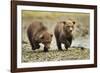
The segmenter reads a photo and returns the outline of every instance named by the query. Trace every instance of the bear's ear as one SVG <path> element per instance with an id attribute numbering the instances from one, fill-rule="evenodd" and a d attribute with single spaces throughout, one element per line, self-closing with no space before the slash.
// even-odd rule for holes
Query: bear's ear
<path id="1" fill-rule="evenodd" d="M 41 27 L 43 31 L 44 30 L 48 29 L 44 26 Z"/>
<path id="2" fill-rule="evenodd" d="M 74 24 L 77 22 L 73 21 L 73 25 Z"/>
<path id="3" fill-rule="evenodd" d="M 44 38 L 42 34 L 38 37 L 41 39 L 43 39 Z"/>
<path id="4" fill-rule="evenodd" d="M 64 21 L 61 22 L 64 24 L 66 24 L 66 22 Z"/>
<path id="5" fill-rule="evenodd" d="M 51 37 L 53 37 L 53 34 L 51 34 Z"/>

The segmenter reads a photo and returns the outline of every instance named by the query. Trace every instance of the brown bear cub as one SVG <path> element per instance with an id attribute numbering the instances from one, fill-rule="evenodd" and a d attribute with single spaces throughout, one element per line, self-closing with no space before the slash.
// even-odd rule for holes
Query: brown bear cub
<path id="1" fill-rule="evenodd" d="M 56 41 L 58 49 L 61 50 L 62 50 L 61 44 L 65 44 L 64 45 L 67 50 L 69 46 L 70 47 L 72 42 L 72 38 L 73 38 L 72 32 L 74 28 L 75 21 L 72 21 L 71 19 L 67 19 L 69 20 L 58 22 L 58 23 L 55 28 L 54 34 L 55 34 Z"/>
<path id="2" fill-rule="evenodd" d="M 53 35 L 49 33 L 47 29 L 42 23 L 43 22 L 35 21 L 33 23 L 29 25 L 27 32 L 28 38 L 32 47 L 33 50 L 41 48 L 40 47 L 39 43 L 40 44 L 41 42 L 44 46 L 44 52 L 47 52 L 50 47 L 51 41 L 52 41 L 52 37 Z"/>

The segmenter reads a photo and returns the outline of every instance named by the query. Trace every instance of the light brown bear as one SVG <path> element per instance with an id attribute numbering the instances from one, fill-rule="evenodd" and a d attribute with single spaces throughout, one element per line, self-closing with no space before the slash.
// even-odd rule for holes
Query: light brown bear
<path id="1" fill-rule="evenodd" d="M 42 23 L 43 22 L 35 21 L 31 24 L 29 25 L 31 26 L 29 26 L 27 31 L 28 37 L 29 40 L 33 50 L 41 48 L 40 47 L 39 43 L 40 44 L 41 42 L 44 46 L 44 52 L 47 52 L 50 47 L 51 41 L 52 41 L 52 37 L 53 35 L 49 33 L 47 29 Z"/>
<path id="2" fill-rule="evenodd" d="M 65 21 L 58 22 L 55 28 L 54 32 L 55 36 L 58 49 L 58 50 L 62 50 L 61 44 L 65 44 L 64 45 L 67 50 L 69 46 L 70 48 L 72 41 L 73 36 L 72 32 L 74 29 L 75 21 L 71 20 L 72 19 L 68 19 Z"/>

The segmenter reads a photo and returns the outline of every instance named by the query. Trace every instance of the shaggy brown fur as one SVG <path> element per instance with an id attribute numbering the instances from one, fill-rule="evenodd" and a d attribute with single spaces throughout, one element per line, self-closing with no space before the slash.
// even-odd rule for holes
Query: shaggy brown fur
<path id="1" fill-rule="evenodd" d="M 58 22 L 58 24 L 56 25 L 54 33 L 55 35 L 57 46 L 59 50 L 62 50 L 61 44 L 64 44 L 66 49 L 68 49 L 68 46 L 69 48 L 72 42 L 72 36 L 73 38 L 72 31 L 73 31 L 75 22 L 71 20 L 69 20 L 65 21 Z"/>
<path id="2" fill-rule="evenodd" d="M 41 42 L 44 46 L 44 51 L 47 52 L 50 47 L 50 44 L 52 40 L 52 37 L 53 35 L 49 33 L 47 29 L 41 22 L 35 21 L 31 24 L 30 25 L 28 28 L 27 32 L 29 40 L 33 50 L 38 49 L 40 48 L 39 42 L 40 44 Z"/>

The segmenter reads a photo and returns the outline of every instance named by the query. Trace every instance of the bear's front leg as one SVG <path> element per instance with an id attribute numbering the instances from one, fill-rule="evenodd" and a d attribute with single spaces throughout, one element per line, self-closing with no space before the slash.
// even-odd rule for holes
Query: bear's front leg
<path id="1" fill-rule="evenodd" d="M 40 45 L 39 45 L 35 43 L 35 44 L 32 45 L 32 50 L 35 50 L 40 48 Z"/>
<path id="2" fill-rule="evenodd" d="M 35 48 L 35 44 L 32 39 L 29 39 L 31 47 L 32 47 L 32 51 L 33 50 L 37 49 Z"/>
<path id="3" fill-rule="evenodd" d="M 69 41 L 67 39 L 65 42 L 65 47 L 67 51 L 70 46 L 71 45 Z"/>
<path id="4" fill-rule="evenodd" d="M 63 50 L 61 46 L 61 42 L 57 42 L 57 46 L 59 51 L 62 51 Z"/>
<path id="5" fill-rule="evenodd" d="M 48 48 L 44 47 L 44 52 L 48 52 Z"/>
<path id="6" fill-rule="evenodd" d="M 34 44 L 36 45 L 36 49 L 39 49 L 40 47 L 39 43 Z"/>
<path id="7" fill-rule="evenodd" d="M 36 49 L 34 44 L 32 44 L 32 50 L 35 50 Z"/>

